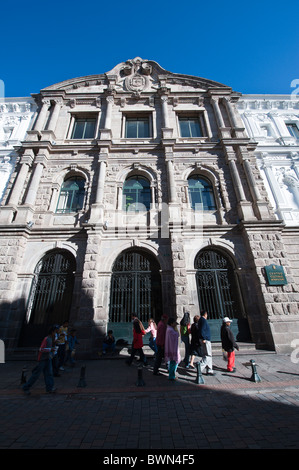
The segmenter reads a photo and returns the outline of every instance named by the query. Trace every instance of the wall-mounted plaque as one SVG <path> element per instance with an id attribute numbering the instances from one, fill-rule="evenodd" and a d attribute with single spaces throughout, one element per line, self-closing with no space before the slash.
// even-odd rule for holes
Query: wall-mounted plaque
<path id="1" fill-rule="evenodd" d="M 271 265 L 269 266 L 265 266 L 265 270 L 267 278 L 269 285 L 285 285 L 287 284 L 287 280 L 284 271 L 283 267 L 278 265 Z"/>

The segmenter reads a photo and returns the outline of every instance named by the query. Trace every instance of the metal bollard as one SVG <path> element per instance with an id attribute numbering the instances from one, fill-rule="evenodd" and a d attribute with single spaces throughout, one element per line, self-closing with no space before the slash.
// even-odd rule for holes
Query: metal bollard
<path id="1" fill-rule="evenodd" d="M 85 374 L 85 372 L 86 366 L 82 366 L 81 369 L 79 382 L 77 386 L 78 387 L 86 387 Z"/>
<path id="2" fill-rule="evenodd" d="M 203 384 L 205 383 L 204 379 L 202 375 L 200 362 L 197 362 L 196 364 L 197 370 L 197 374 L 195 382 L 197 384 Z"/>
<path id="3" fill-rule="evenodd" d="M 27 368 L 25 365 L 22 370 L 21 378 L 20 383 L 21 385 L 25 383 L 26 383 L 27 379 L 26 381 L 26 376 Z"/>
<path id="4" fill-rule="evenodd" d="M 250 360 L 250 364 L 252 368 L 252 375 L 250 380 L 254 382 L 261 382 L 261 379 L 256 370 L 256 364 L 254 360 Z"/>
<path id="5" fill-rule="evenodd" d="M 138 378 L 136 384 L 138 386 L 144 386 L 145 384 L 145 383 L 142 376 L 143 374 L 143 366 L 141 365 L 139 366 L 138 367 Z"/>

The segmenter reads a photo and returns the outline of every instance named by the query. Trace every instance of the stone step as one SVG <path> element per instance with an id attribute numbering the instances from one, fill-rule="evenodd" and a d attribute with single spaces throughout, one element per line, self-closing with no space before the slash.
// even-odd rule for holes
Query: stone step
<path id="1" fill-rule="evenodd" d="M 33 361 L 37 360 L 38 351 L 38 347 L 20 347 L 6 353 L 5 360 L 26 361 Z M 242 355 L 255 354 L 253 355 L 275 353 L 275 351 L 263 350 L 258 350 L 254 343 L 246 343 L 238 342 L 239 348 L 238 355 Z M 115 358 L 122 358 L 130 356 L 131 344 L 129 341 L 127 345 L 119 345 L 116 347 L 117 353 L 113 355 L 109 351 L 105 357 L 108 359 Z M 213 356 L 221 356 L 223 352 L 221 344 L 222 343 L 216 342 L 212 344 L 212 352 Z M 150 357 L 153 356 L 153 352 L 148 344 L 144 344 L 143 348 L 144 354 Z M 183 358 L 185 351 L 183 342 L 180 345 L 180 353 Z M 77 354 L 78 359 L 80 359 L 80 350 L 78 347 Z M 95 358 L 102 357 L 101 354 L 95 354 Z"/>

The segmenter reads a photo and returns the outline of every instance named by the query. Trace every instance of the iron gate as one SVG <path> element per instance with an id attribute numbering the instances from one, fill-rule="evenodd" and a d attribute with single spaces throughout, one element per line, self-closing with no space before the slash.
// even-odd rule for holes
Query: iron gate
<path id="1" fill-rule="evenodd" d="M 75 266 L 75 259 L 66 251 L 62 250 L 58 250 L 46 254 L 38 263 L 35 270 L 24 324 L 20 341 L 22 346 L 32 345 L 39 342 L 44 334 L 46 334 L 49 327 L 55 324 L 61 324 L 64 320 L 68 319 L 72 297 Z"/>
<path id="2" fill-rule="evenodd" d="M 159 271 L 158 266 L 151 257 L 139 252 L 126 252 L 117 259 L 113 268 L 111 284 L 110 307 L 109 320 L 111 323 L 130 322 L 132 314 L 136 314 L 141 321 L 146 323 L 150 317 L 156 317 L 161 308 L 160 287 Z"/>
<path id="3" fill-rule="evenodd" d="M 220 253 L 214 250 L 204 250 L 198 254 L 195 260 L 197 290 L 198 292 L 199 306 L 201 311 L 207 311 L 211 331 L 212 341 L 220 341 L 220 328 L 222 323 L 222 319 L 226 316 L 234 320 L 231 327 L 237 339 L 241 341 L 250 341 L 251 337 L 247 319 L 244 316 L 241 307 L 239 290 L 232 265 L 227 258 Z"/>
<path id="4" fill-rule="evenodd" d="M 218 319 L 227 316 L 231 318 L 234 318 L 236 311 L 236 302 L 232 296 L 232 289 L 234 289 L 233 271 L 232 267 L 225 257 L 214 251 L 209 250 L 201 253 L 197 256 L 195 263 L 198 294 L 199 294 L 199 298 L 200 310 L 207 310 L 210 319 Z"/>

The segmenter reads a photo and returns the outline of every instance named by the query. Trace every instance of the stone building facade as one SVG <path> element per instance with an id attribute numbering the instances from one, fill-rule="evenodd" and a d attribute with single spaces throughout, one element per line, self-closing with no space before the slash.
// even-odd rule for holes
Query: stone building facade
<path id="1" fill-rule="evenodd" d="M 92 356 L 98 350 L 103 334 L 111 327 L 118 339 L 131 336 L 130 316 L 134 312 L 146 323 L 151 316 L 158 320 L 163 312 L 178 319 L 188 310 L 192 317 L 202 309 L 208 310 L 213 340 L 218 341 L 223 316 L 233 317 L 234 331 L 239 341 L 253 341 L 257 347 L 287 351 L 299 334 L 298 308 L 299 294 L 295 277 L 296 271 L 285 237 L 285 224 L 276 215 L 256 160 L 257 143 L 248 135 L 237 107 L 242 96 L 228 86 L 206 79 L 168 72 L 155 62 L 137 57 L 117 65 L 108 73 L 68 80 L 45 88 L 33 97 L 39 110 L 34 123 L 20 147 L 16 168 L 5 191 L 0 213 L 1 272 L 0 283 L 1 301 L 0 334 L 9 349 L 39 344 L 41 336 L 49 325 L 67 320 L 80 331 L 81 354 Z M 273 271 L 270 279 L 267 267 Z"/>

